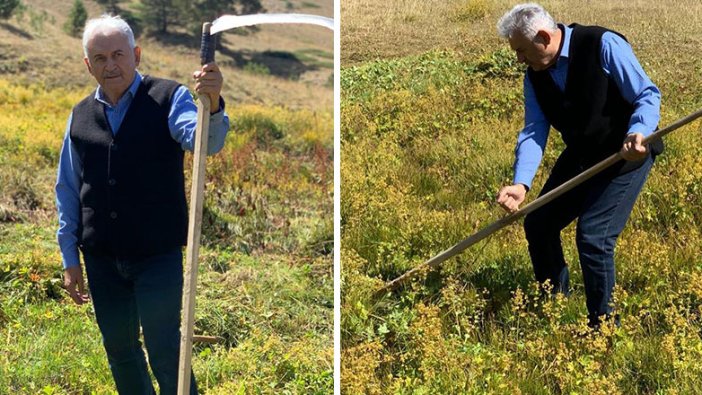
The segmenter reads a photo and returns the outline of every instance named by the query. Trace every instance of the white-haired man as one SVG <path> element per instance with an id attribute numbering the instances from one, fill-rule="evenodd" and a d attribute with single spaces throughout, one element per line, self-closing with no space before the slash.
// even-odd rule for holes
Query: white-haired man
<path id="1" fill-rule="evenodd" d="M 528 66 L 524 80 L 525 124 L 517 140 L 513 185 L 505 186 L 498 192 L 497 202 L 508 211 L 515 211 L 524 200 L 540 162 L 551 125 L 560 132 L 566 147 L 555 164 L 542 190 L 542 195 L 613 153 L 620 152 L 626 160 L 621 162 L 525 217 L 524 227 L 537 282 L 551 281 L 555 292 L 569 293 L 569 271 L 563 255 L 560 231 L 577 218 L 576 241 L 583 275 L 590 327 L 598 327 L 603 316 L 612 317 L 611 297 L 615 282 L 614 251 L 617 238 L 623 229 L 655 158 L 664 149 L 661 141 L 647 146 L 642 145 L 643 138 L 654 132 L 659 121 L 660 92 L 642 69 L 626 39 L 620 34 L 601 27 L 557 24 L 541 6 L 531 3 L 517 5 L 500 19 L 497 25 L 500 36 L 507 38 L 519 61 Z"/>
<path id="2" fill-rule="evenodd" d="M 183 150 L 193 150 L 197 109 L 187 88 L 175 82 L 139 74 L 137 70 L 141 54 L 129 25 L 118 17 L 104 15 L 87 23 L 83 35 L 84 63 L 98 84 L 97 89 L 75 106 L 69 118 L 60 158 L 56 188 L 59 223 L 58 238 L 63 260 L 65 285 L 73 300 L 79 304 L 87 302 L 79 256 L 82 251 L 92 301 L 113 377 L 120 394 L 155 394 L 139 338 L 142 329 L 150 366 L 162 394 L 176 394 L 180 334 L 179 329 L 182 292 L 182 250 L 187 234 L 187 215 L 183 168 Z M 208 151 L 211 155 L 222 148 L 229 124 L 220 95 L 223 79 L 217 65 L 212 62 L 194 73 L 196 92 L 209 95 L 213 107 L 210 122 Z M 192 376 L 191 394 L 197 394 L 196 382 Z"/>

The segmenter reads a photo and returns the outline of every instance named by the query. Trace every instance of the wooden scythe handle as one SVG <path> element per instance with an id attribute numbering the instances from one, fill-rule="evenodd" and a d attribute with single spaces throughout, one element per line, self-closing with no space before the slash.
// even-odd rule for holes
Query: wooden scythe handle
<path id="1" fill-rule="evenodd" d="M 199 95 L 196 132 L 193 162 L 193 166 L 188 236 L 186 251 L 186 264 L 183 291 L 183 310 L 181 326 L 181 335 L 178 377 L 178 395 L 188 395 L 191 381 L 191 365 L 195 301 L 198 267 L 199 248 L 201 232 L 205 171 L 211 103 L 208 95 Z M 210 23 L 204 23 L 201 44 L 201 64 L 209 63 L 214 61 L 214 36 L 210 35 Z"/>

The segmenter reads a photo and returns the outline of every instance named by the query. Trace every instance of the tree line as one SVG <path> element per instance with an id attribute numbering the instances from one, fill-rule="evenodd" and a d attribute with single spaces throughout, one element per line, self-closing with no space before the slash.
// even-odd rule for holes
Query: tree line
<path id="1" fill-rule="evenodd" d="M 129 23 L 137 36 L 143 32 L 165 34 L 178 30 L 185 30 L 194 34 L 199 34 L 203 22 L 212 21 L 222 14 L 236 14 L 240 15 L 265 12 L 260 0 L 141 0 L 129 8 L 123 6 L 124 0 L 93 0 L 98 4 L 103 7 L 105 12 L 115 15 L 120 15 Z M 63 27 L 65 32 L 73 36 L 80 36 L 88 16 L 83 0 L 74 0 L 66 22 Z M 21 6 L 21 0 L 0 0 L 0 19 L 9 19 Z"/>

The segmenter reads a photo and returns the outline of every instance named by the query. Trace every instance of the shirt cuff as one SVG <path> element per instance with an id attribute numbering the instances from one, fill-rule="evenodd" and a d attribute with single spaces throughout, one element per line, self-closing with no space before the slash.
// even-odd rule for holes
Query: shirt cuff
<path id="1" fill-rule="evenodd" d="M 653 133 L 653 130 L 650 130 L 650 127 L 640 122 L 638 122 L 631 125 L 627 133 L 629 135 L 637 133 L 641 133 L 644 137 L 647 137 Z"/>
<path id="2" fill-rule="evenodd" d="M 211 120 L 214 116 L 223 114 L 225 107 L 225 103 L 224 99 L 220 96 L 219 99 L 219 107 L 217 111 L 218 112 L 212 113 L 210 114 Z"/>
<path id="3" fill-rule="evenodd" d="M 63 268 L 66 269 L 71 267 L 80 266 L 79 254 L 77 248 L 74 248 L 69 251 L 61 251 L 63 262 Z"/>
<path id="4" fill-rule="evenodd" d="M 528 192 L 531 188 L 531 185 L 533 177 L 528 177 L 527 175 L 521 174 L 515 174 L 515 176 L 513 182 L 514 185 L 518 184 L 522 184 L 526 187 Z"/>

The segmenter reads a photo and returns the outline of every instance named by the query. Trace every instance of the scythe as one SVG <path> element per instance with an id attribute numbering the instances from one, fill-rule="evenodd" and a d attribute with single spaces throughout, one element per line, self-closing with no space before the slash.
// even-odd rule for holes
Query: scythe
<path id="1" fill-rule="evenodd" d="M 195 300 L 198 266 L 199 247 L 200 243 L 207 146 L 209 123 L 209 116 L 211 104 L 208 95 L 199 95 L 196 133 L 194 153 L 188 235 L 186 251 L 186 264 L 183 291 L 183 310 L 181 326 L 181 336 L 178 375 L 178 395 L 185 395 L 189 392 L 191 376 L 191 365 Z M 254 14 L 252 15 L 224 15 L 211 23 L 207 22 L 203 24 L 200 56 L 202 65 L 214 62 L 215 41 L 216 33 L 235 28 L 263 24 L 310 24 L 322 26 L 334 30 L 334 19 L 314 15 L 298 14 Z"/>

